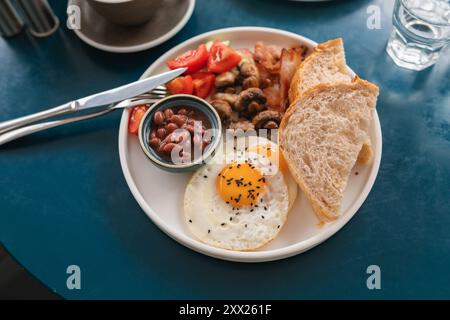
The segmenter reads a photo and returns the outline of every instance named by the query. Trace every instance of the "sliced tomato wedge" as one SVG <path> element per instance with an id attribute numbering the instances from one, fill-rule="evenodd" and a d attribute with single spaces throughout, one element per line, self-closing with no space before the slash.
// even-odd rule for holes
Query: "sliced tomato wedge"
<path id="1" fill-rule="evenodd" d="M 232 69 L 239 64 L 242 58 L 240 54 L 228 46 L 219 41 L 216 41 L 211 48 L 209 53 L 208 64 L 208 72 L 220 73 L 228 71 Z"/>
<path id="2" fill-rule="evenodd" d="M 203 68 L 207 65 L 208 57 L 208 52 L 205 44 L 201 44 L 196 50 L 190 50 L 179 56 L 171 60 L 167 61 L 167 66 L 171 69 L 175 69 L 184 67 L 188 69 L 185 72 L 185 74 L 195 73 Z"/>
<path id="3" fill-rule="evenodd" d="M 149 107 L 146 105 L 141 105 L 133 108 L 130 112 L 130 114 L 128 128 L 129 133 L 137 135 L 139 127 L 143 117 L 148 109 Z"/>
<path id="4" fill-rule="evenodd" d="M 185 76 L 178 77 L 168 83 L 166 86 L 169 92 L 173 94 L 193 94 L 194 89 L 192 77 L 189 75 Z"/>
<path id="5" fill-rule="evenodd" d="M 195 95 L 201 98 L 207 98 L 211 93 L 214 87 L 215 80 L 215 76 L 213 73 L 207 72 L 199 72 L 192 75 L 194 91 L 194 95 Z"/>

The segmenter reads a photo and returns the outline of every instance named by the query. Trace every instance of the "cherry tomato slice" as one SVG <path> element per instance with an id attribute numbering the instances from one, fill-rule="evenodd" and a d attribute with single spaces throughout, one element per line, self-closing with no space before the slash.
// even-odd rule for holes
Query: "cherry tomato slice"
<path id="1" fill-rule="evenodd" d="M 166 86 L 169 92 L 173 94 L 193 94 L 194 89 L 192 77 L 189 75 L 185 76 L 178 77 L 168 83 Z"/>
<path id="2" fill-rule="evenodd" d="M 213 45 L 210 50 L 208 61 L 208 72 L 220 73 L 228 71 L 238 65 L 242 58 L 243 57 L 231 48 L 219 41 L 216 41 Z"/>
<path id="3" fill-rule="evenodd" d="M 194 95 L 195 95 L 201 98 L 207 98 L 211 93 L 214 87 L 215 80 L 215 76 L 213 73 L 207 72 L 199 72 L 192 75 L 194 91 Z"/>
<path id="4" fill-rule="evenodd" d="M 140 124 L 142 119 L 149 107 L 146 105 L 141 105 L 133 108 L 130 112 L 130 114 L 128 128 L 129 133 L 137 135 Z"/>
<path id="5" fill-rule="evenodd" d="M 183 67 L 189 68 L 184 73 L 186 74 L 194 73 L 200 70 L 207 65 L 208 57 L 208 52 L 206 47 L 203 43 L 195 50 L 190 50 L 179 56 L 171 60 L 167 61 L 167 66 L 171 69 L 175 69 Z"/>

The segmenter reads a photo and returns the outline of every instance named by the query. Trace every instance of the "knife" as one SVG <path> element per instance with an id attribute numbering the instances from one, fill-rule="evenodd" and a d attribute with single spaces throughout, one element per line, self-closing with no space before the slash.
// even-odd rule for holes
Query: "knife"
<path id="1" fill-rule="evenodd" d="M 33 114 L 2 122 L 0 122 L 0 133 L 3 133 L 13 129 L 33 123 L 37 121 L 45 119 L 59 115 L 97 107 L 107 105 L 137 96 L 144 93 L 148 92 L 162 84 L 166 83 L 180 75 L 186 71 L 186 68 L 179 68 L 140 80 L 112 89 L 95 94 L 69 102 L 59 106 Z"/>

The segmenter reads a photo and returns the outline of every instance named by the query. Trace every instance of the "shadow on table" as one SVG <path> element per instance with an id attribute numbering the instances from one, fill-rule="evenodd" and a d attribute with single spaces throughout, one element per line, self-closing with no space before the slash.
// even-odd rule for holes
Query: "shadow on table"
<path id="1" fill-rule="evenodd" d="M 385 51 L 385 47 L 383 47 L 378 54 L 373 55 L 377 58 L 373 62 L 369 64 L 366 73 L 367 78 L 377 84 L 383 83 L 380 92 L 382 94 L 387 93 L 390 95 L 398 96 L 406 101 L 409 99 L 416 99 L 419 97 L 427 98 L 427 93 L 432 91 L 430 86 L 443 85 L 449 81 L 450 75 L 450 66 L 449 59 L 443 55 L 439 61 L 433 66 L 421 71 L 410 70 L 397 66 Z"/>
<path id="2" fill-rule="evenodd" d="M 49 300 L 60 299 L 57 295 L 47 288 L 24 269 L 10 256 L 6 252 L 0 245 L 0 299 L 9 300 L 19 300 L 30 299 Z"/>

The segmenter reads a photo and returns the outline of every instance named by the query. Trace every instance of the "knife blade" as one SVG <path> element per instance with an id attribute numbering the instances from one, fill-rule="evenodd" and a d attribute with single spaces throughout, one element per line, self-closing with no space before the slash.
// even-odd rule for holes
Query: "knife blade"
<path id="1" fill-rule="evenodd" d="M 112 89 L 75 100 L 77 106 L 77 110 L 81 110 L 106 105 L 133 97 L 150 91 L 160 85 L 168 82 L 185 72 L 188 68 L 179 68 L 140 80 Z"/>

